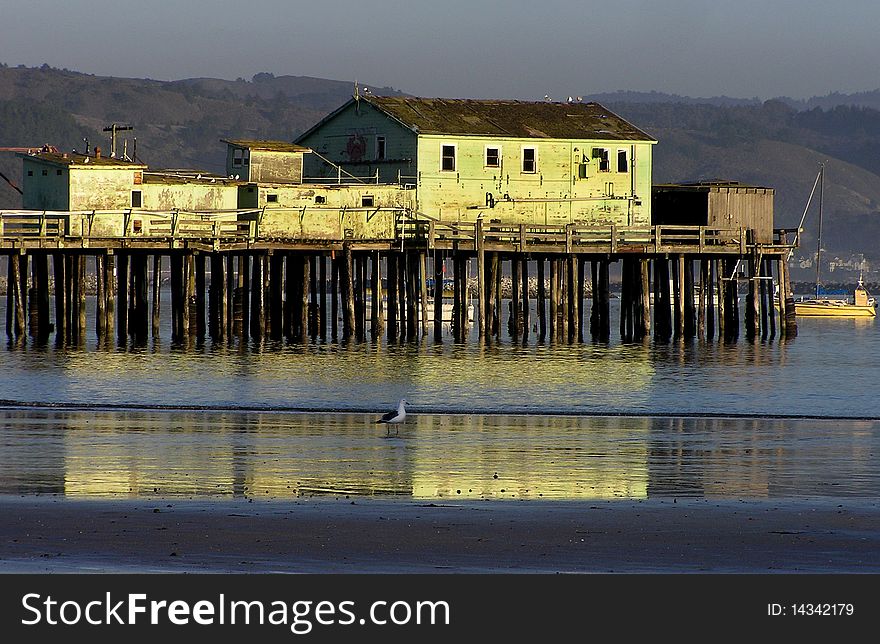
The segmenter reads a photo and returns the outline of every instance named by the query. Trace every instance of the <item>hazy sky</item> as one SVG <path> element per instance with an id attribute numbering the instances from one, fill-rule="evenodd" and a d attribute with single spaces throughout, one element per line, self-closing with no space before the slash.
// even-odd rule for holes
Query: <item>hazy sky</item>
<path id="1" fill-rule="evenodd" d="M 309 76 L 389 86 L 421 96 L 540 99 L 548 93 L 555 98 L 622 89 L 678 93 L 692 96 L 801 97 L 880 88 L 880 3 L 876 0 L 608 0 L 432 0 L 322 0 L 316 3 L 287 0 L 0 0 L 0 61 L 9 65 L 48 65 L 94 74 L 168 80 L 204 76 L 233 79 L 261 72 Z"/>

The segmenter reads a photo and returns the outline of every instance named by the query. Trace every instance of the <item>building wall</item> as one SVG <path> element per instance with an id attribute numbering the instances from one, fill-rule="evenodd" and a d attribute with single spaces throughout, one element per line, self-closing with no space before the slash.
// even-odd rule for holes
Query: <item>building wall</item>
<path id="1" fill-rule="evenodd" d="M 142 192 L 142 208 L 149 210 L 188 210 L 192 211 L 215 210 L 235 210 L 238 206 L 238 184 L 187 183 L 171 184 L 159 182 L 155 183 L 148 181 L 139 187 Z"/>
<path id="2" fill-rule="evenodd" d="M 259 234 L 271 237 L 288 238 L 341 239 L 346 237 L 357 239 L 393 239 L 395 235 L 395 222 L 401 210 L 414 206 L 414 191 L 403 189 L 396 185 L 358 185 L 336 186 L 306 185 L 257 185 L 241 186 L 240 208 L 254 208 L 259 221 Z M 273 195 L 277 201 L 267 201 Z"/>
<path id="3" fill-rule="evenodd" d="M 132 192 L 142 189 L 143 171 L 119 166 L 95 166 L 89 168 L 70 166 L 70 210 L 100 210 L 123 209 L 132 207 Z"/>
<path id="4" fill-rule="evenodd" d="M 418 211 L 442 220 L 474 221 L 481 213 L 484 219 L 500 219 L 505 222 L 551 224 L 581 223 L 595 225 L 649 225 L 651 213 L 651 143 L 594 140 L 500 139 L 488 137 L 419 136 L 418 161 Z M 455 153 L 454 169 L 444 169 L 442 156 L 444 147 L 452 146 Z M 533 171 L 524 171 L 525 150 L 533 150 Z M 488 149 L 498 150 L 498 166 L 492 168 L 487 162 Z M 608 164 L 603 168 L 593 151 L 607 150 Z M 618 168 L 618 154 L 622 155 L 622 166 Z"/>
<path id="5" fill-rule="evenodd" d="M 301 183 L 303 176 L 303 152 L 278 152 L 259 150 L 252 150 L 251 152 L 249 180 L 259 182 L 284 182 Z"/>
<path id="6" fill-rule="evenodd" d="M 398 182 L 399 176 L 404 183 L 415 181 L 416 134 L 367 103 L 362 101 L 348 106 L 310 135 L 297 140 L 297 144 L 308 147 L 318 153 L 305 155 L 303 177 L 306 182 L 317 179 L 335 179 L 339 177 L 336 167 L 326 162 L 322 157 L 344 167 L 347 172 L 358 177 L 371 177 L 374 181 L 378 169 L 380 183 Z M 385 137 L 385 160 L 377 159 L 378 137 Z M 343 174 L 341 180 L 346 181 L 347 175 Z"/>
<path id="7" fill-rule="evenodd" d="M 29 158 L 23 158 L 22 197 L 22 208 L 30 210 L 69 210 L 69 193 L 68 189 L 69 171 L 67 167 L 43 162 Z"/>
<path id="8" fill-rule="evenodd" d="M 709 208 L 708 225 L 720 228 L 742 228 L 755 230 L 755 241 L 761 243 L 772 243 L 773 236 L 774 189 L 755 187 L 714 187 L 710 190 L 708 200 Z"/>

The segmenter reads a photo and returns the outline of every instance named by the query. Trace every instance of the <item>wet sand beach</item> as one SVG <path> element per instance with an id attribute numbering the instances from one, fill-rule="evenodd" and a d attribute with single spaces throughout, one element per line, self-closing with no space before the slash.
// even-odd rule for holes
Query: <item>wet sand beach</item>
<path id="1" fill-rule="evenodd" d="M 4 495 L 0 500 L 0 573 L 486 573 L 880 573 L 880 502 L 873 500 L 726 500 L 684 499 L 589 501 L 473 501 L 455 502 L 357 498 L 254 501 L 245 499 L 205 500 L 170 498 L 107 500 Z"/>

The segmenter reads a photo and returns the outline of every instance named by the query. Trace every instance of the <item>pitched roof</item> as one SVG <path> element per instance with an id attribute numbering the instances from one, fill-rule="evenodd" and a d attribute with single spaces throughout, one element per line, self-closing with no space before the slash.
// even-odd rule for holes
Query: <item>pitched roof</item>
<path id="1" fill-rule="evenodd" d="M 361 96 L 359 100 L 365 101 L 420 134 L 474 135 L 523 138 L 626 140 L 651 141 L 655 139 L 598 103 L 565 103 L 545 101 L 533 102 L 506 100 L 445 99 L 437 98 Z"/>
<path id="2" fill-rule="evenodd" d="M 221 141 L 236 146 L 256 150 L 261 150 L 279 152 L 309 152 L 312 151 L 308 148 L 284 141 L 270 140 L 228 139 L 221 139 Z"/>

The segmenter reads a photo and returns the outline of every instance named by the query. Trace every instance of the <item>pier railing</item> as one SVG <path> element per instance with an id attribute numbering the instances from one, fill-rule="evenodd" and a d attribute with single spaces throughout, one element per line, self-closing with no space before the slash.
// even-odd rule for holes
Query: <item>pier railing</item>
<path id="1" fill-rule="evenodd" d="M 783 253 L 797 246 L 796 229 L 776 229 L 770 243 L 755 244 L 745 228 L 722 229 L 703 226 L 593 226 L 578 224 L 514 224 L 491 222 L 442 222 L 421 217 L 404 208 L 363 208 L 303 207 L 201 212 L 124 210 L 120 211 L 0 211 L 0 247 L 9 249 L 118 248 L 228 250 L 307 247 L 335 249 L 347 242 L 363 247 L 392 248 L 401 243 L 429 249 L 472 251 L 482 250 L 504 252 L 647 254 L 678 253 L 710 253 L 743 255 L 759 247 L 761 253 Z"/>
<path id="2" fill-rule="evenodd" d="M 743 255 L 759 245 L 763 252 L 783 251 L 794 247 L 788 241 L 784 230 L 776 231 L 773 242 L 768 244 L 753 244 L 746 228 L 721 229 L 702 226 L 673 226 L 669 225 L 641 226 L 591 226 L 575 224 L 557 225 L 477 223 L 464 222 L 450 223 L 431 221 L 423 225 L 428 248 L 520 252 L 613 253 L 727 253 Z"/>

